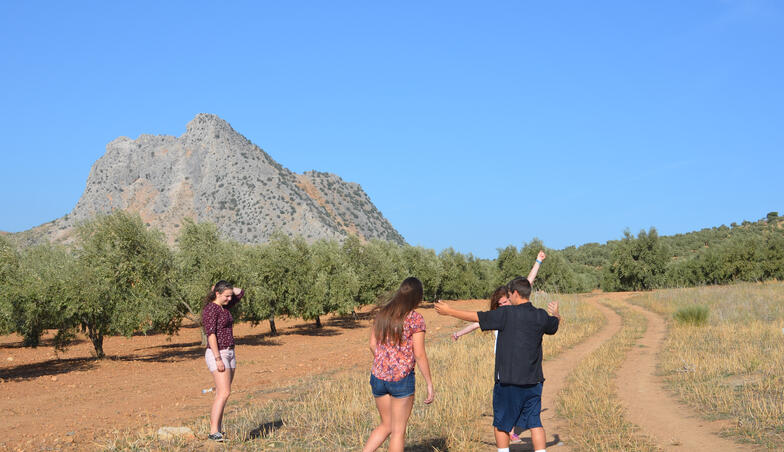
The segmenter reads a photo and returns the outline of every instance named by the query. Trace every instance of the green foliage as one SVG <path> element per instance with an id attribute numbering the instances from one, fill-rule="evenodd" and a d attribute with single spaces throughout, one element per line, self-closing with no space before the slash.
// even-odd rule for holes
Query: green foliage
<path id="1" fill-rule="evenodd" d="M 14 244 L 6 236 L 0 236 L 0 334 L 7 334 L 14 331 L 13 310 L 15 301 L 21 287 L 19 264 L 19 255 Z"/>
<path id="2" fill-rule="evenodd" d="M 14 331 L 23 336 L 25 345 L 34 347 L 38 345 L 42 334 L 47 329 L 57 329 L 61 331 L 56 337 L 55 346 L 59 349 L 64 349 L 72 335 L 64 333 L 73 326 L 72 311 L 74 300 L 71 288 L 76 275 L 76 259 L 64 247 L 46 244 L 29 248 L 22 253 L 20 261 L 21 278 L 19 287 L 24 289 L 17 292 L 13 307 Z"/>
<path id="3" fill-rule="evenodd" d="M 487 267 L 471 254 L 465 255 L 456 251 L 452 247 L 442 251 L 439 255 L 441 274 L 440 283 L 436 292 L 436 298 L 449 299 L 463 299 L 485 297 L 492 289 L 492 275 L 487 274 Z"/>
<path id="4" fill-rule="evenodd" d="M 535 289 L 544 290 L 550 292 L 569 293 L 583 291 L 588 291 L 595 287 L 595 279 L 576 273 L 573 265 L 564 256 L 563 252 L 547 249 L 539 238 L 525 244 L 518 252 L 517 247 L 511 246 L 499 251 L 499 255 L 496 261 L 498 268 L 498 276 L 497 285 L 503 284 L 518 276 L 527 277 L 533 265 L 540 250 L 545 250 L 547 256 L 536 277 L 534 284 Z"/>
<path id="5" fill-rule="evenodd" d="M 649 290 L 662 286 L 669 257 L 667 249 L 660 239 L 655 228 L 651 228 L 647 233 L 643 230 L 635 237 L 627 230 L 624 234 L 624 239 L 619 242 L 612 252 L 610 265 L 605 273 L 605 277 L 603 281 L 603 288 L 608 291 L 619 290 Z"/>
<path id="6" fill-rule="evenodd" d="M 265 319 L 272 319 L 277 316 L 296 316 L 299 311 L 305 309 L 304 301 L 308 295 L 308 286 L 310 273 L 309 256 L 307 246 L 302 239 L 293 239 L 281 233 L 275 233 L 267 245 L 259 246 L 252 250 L 250 260 L 256 267 L 252 274 L 256 279 L 256 285 L 264 288 L 255 290 L 257 296 L 252 300 L 244 301 L 242 307 L 245 318 L 255 323 Z"/>
<path id="7" fill-rule="evenodd" d="M 110 215 L 101 217 L 79 227 L 80 248 L 78 252 L 77 271 L 71 285 L 69 310 L 93 343 L 97 358 L 104 357 L 102 345 L 104 336 L 114 334 L 129 336 L 137 331 L 174 331 L 179 323 L 179 315 L 170 285 L 171 277 L 174 271 L 174 258 L 159 232 L 147 229 L 139 216 L 119 211 Z"/>
<path id="8" fill-rule="evenodd" d="M 673 315 L 674 319 L 680 324 L 702 325 L 706 323 L 709 316 L 709 309 L 707 306 L 699 305 L 690 305 L 679 308 Z"/>
<path id="9" fill-rule="evenodd" d="M 321 240 L 314 243 L 310 248 L 309 270 L 308 295 L 303 306 L 298 311 L 298 316 L 304 319 L 312 319 L 324 314 L 333 313 L 343 315 L 353 312 L 355 305 L 356 295 L 359 289 L 359 280 L 338 242 Z"/>
<path id="10" fill-rule="evenodd" d="M 439 258 L 433 250 L 421 247 L 403 246 L 401 259 L 406 264 L 406 276 L 415 276 L 422 281 L 424 289 L 424 299 L 430 301 L 435 301 L 438 297 L 438 290 L 440 286 L 442 278 L 442 271 L 441 262 Z"/>
<path id="11" fill-rule="evenodd" d="M 407 274 L 401 255 L 399 246 L 392 243 L 378 240 L 372 240 L 363 244 L 357 236 L 349 236 L 344 243 L 342 248 L 345 255 L 352 267 L 359 281 L 359 289 L 356 296 L 357 305 L 365 305 L 374 303 L 383 295 L 397 288 Z"/>
<path id="12" fill-rule="evenodd" d="M 175 256 L 176 272 L 170 286 L 174 289 L 179 312 L 195 322 L 200 323 L 200 313 L 203 307 L 205 296 L 214 283 L 220 280 L 226 280 L 244 288 L 240 279 L 250 280 L 252 278 L 243 278 L 246 272 L 242 265 L 244 261 L 241 257 L 243 250 L 239 244 L 222 240 L 219 236 L 216 225 L 209 223 L 196 223 L 189 219 L 185 219 L 181 234 L 178 239 L 178 251 Z"/>
<path id="13" fill-rule="evenodd" d="M 55 329 L 68 330 L 68 318 L 69 286 L 73 277 L 74 259 L 63 246 L 41 245 L 29 248 L 19 254 L 8 239 L 0 236 L 0 333 L 5 334 L 14 332 L 23 336 L 23 345 L 34 347 L 39 345 L 41 336 L 46 329 Z M 61 348 L 66 344 L 58 340 L 68 336 L 62 334 L 57 336 L 56 347 Z"/>

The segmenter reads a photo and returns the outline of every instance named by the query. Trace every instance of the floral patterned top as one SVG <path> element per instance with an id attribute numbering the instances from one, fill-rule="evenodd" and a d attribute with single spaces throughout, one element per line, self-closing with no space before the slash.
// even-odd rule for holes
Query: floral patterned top
<path id="1" fill-rule="evenodd" d="M 239 302 L 244 295 L 244 290 L 238 295 L 233 295 L 231 301 L 225 306 L 221 306 L 213 302 L 208 302 L 203 309 L 202 314 L 202 323 L 205 335 L 215 334 L 219 350 L 233 348 L 235 344 L 233 334 L 233 317 L 229 309 Z"/>
<path id="2" fill-rule="evenodd" d="M 412 337 L 414 333 L 420 332 L 424 332 L 426 328 L 425 322 L 421 314 L 415 311 L 410 311 L 404 319 L 401 340 L 399 345 L 395 345 L 387 343 L 378 343 L 376 349 L 371 373 L 377 378 L 386 381 L 398 381 L 404 378 L 414 369 L 415 363 L 415 358 L 413 350 L 413 342 Z"/>

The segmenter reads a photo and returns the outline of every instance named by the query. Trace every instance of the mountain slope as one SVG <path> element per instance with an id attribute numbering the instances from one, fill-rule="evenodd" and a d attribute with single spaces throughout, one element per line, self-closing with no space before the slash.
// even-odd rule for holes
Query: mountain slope
<path id="1" fill-rule="evenodd" d="M 366 239 L 378 238 L 404 244 L 404 239 L 379 212 L 359 185 L 345 182 L 336 175 L 312 171 L 299 175 L 283 167 L 262 150 L 233 129 L 228 123 L 215 115 L 199 114 L 187 126 L 186 132 L 181 137 L 141 135 L 135 141 L 122 136 L 108 144 L 106 152 L 92 167 L 83 195 L 71 212 L 63 217 L 14 236 L 23 245 L 44 241 L 69 242 L 78 223 L 117 209 L 138 212 L 146 223 L 162 231 L 171 243 L 176 239 L 184 218 L 192 218 L 199 222 L 214 222 L 225 236 L 244 243 L 265 242 L 275 230 L 280 230 L 289 235 L 300 235 L 311 241 L 321 238 L 340 239 L 351 233 Z"/>

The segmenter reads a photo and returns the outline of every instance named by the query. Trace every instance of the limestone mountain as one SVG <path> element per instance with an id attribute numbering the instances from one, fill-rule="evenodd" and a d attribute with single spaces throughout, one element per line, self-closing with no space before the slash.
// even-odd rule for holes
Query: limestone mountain
<path id="1" fill-rule="evenodd" d="M 298 175 L 281 166 L 264 151 L 237 132 L 224 120 L 212 114 L 198 114 L 187 126 L 186 132 L 181 137 L 142 135 L 135 140 L 122 136 L 109 143 L 105 154 L 95 162 L 89 175 L 84 193 L 72 211 L 63 217 L 14 236 L 22 245 L 44 241 L 70 242 L 77 223 L 117 209 L 138 212 L 146 223 L 162 231 L 171 243 L 177 238 L 184 218 L 215 223 L 222 234 L 229 238 L 246 243 L 265 242 L 276 229 L 293 236 L 300 235 L 310 241 L 322 238 L 341 239 L 351 233 L 366 239 L 376 238 L 403 244 L 404 239 L 381 214 L 358 184 L 343 181 L 338 175 L 313 171 Z"/>

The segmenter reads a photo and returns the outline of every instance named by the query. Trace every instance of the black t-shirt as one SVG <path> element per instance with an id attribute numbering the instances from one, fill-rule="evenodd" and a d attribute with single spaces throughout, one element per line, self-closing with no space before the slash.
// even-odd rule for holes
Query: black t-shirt
<path id="1" fill-rule="evenodd" d="M 544 382 L 542 367 L 542 340 L 543 334 L 555 334 L 559 325 L 559 319 L 548 314 L 545 310 L 534 307 L 529 301 L 518 305 L 503 306 L 493 311 L 477 312 L 481 330 L 498 330 L 498 336 L 495 363 L 495 381 L 504 384 L 526 385 Z"/>

